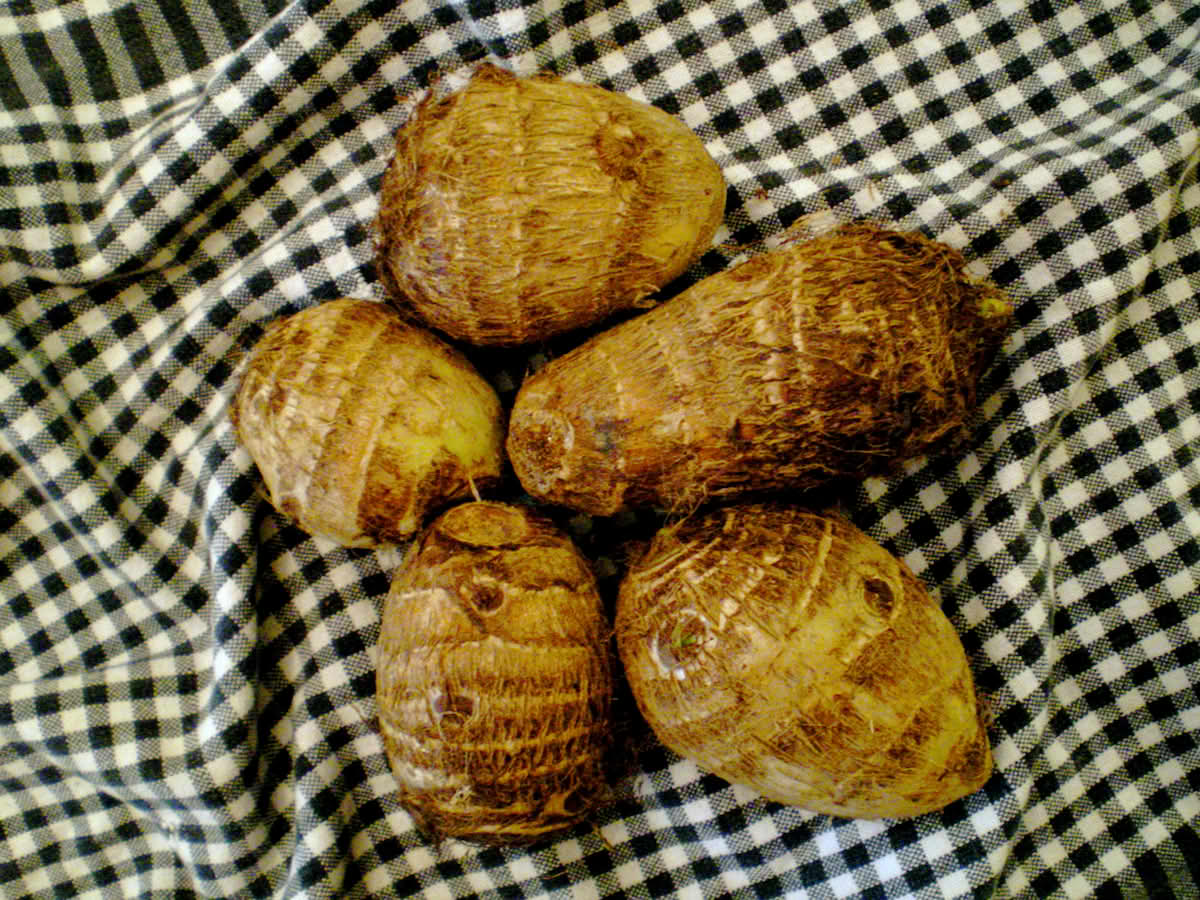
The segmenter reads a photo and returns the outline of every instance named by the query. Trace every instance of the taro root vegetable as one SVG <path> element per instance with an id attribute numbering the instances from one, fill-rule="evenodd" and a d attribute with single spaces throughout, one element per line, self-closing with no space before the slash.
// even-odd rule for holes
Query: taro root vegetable
<path id="1" fill-rule="evenodd" d="M 899 461 L 949 447 L 965 437 L 979 377 L 1010 318 L 1010 307 L 996 286 L 969 278 L 960 252 L 922 236 L 863 223 L 845 226 L 788 249 L 768 252 L 704 280 L 647 313 L 604 332 L 542 368 L 521 386 L 511 416 L 506 450 L 522 485 L 536 498 L 603 515 L 643 504 L 686 510 L 709 498 L 729 498 L 746 492 L 813 488 L 835 476 L 859 478 L 884 472 Z"/>
<path id="2" fill-rule="evenodd" d="M 395 301 L 453 337 L 481 345 L 512 345 L 544 339 L 640 304 L 707 249 L 724 215 L 725 187 L 722 174 L 697 136 L 667 112 L 609 91 L 547 75 L 523 78 L 484 64 L 463 88 L 441 99 L 427 99 L 396 135 L 394 157 L 383 179 L 376 229 L 378 269 Z"/>
<path id="3" fill-rule="evenodd" d="M 662 743 L 729 782 L 747 785 L 774 801 L 842 817 L 906 817 L 936 810 L 978 789 L 991 774 L 991 752 L 963 647 L 953 627 L 908 567 L 845 519 L 798 508 L 763 503 L 725 507 L 662 529 L 621 581 L 616 620 L 618 650 L 639 708 Z"/>
<path id="4" fill-rule="evenodd" d="M 370 547 L 410 538 L 434 509 L 499 481 L 503 435 L 498 395 L 461 354 L 423 329 L 410 325 L 385 303 L 338 298 L 271 322 L 251 353 L 231 410 L 239 437 L 259 468 L 271 503 L 303 529 L 349 546 Z"/>
<path id="5" fill-rule="evenodd" d="M 496 845 L 537 842 L 580 821 L 606 792 L 602 762 L 609 743 L 612 682 L 609 628 L 589 565 L 567 537 L 527 507 L 477 501 L 454 507 L 437 518 L 413 545 L 395 575 L 384 607 L 377 662 L 377 695 L 381 730 L 402 801 L 420 827 L 433 835 Z"/>

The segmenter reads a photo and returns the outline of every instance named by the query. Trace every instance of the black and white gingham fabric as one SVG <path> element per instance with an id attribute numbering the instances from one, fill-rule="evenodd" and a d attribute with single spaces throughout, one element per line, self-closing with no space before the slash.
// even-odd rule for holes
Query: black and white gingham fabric
<path id="1" fill-rule="evenodd" d="M 0 8 L 0 887 L 4 897 L 684 897 L 1159 898 L 1200 896 L 1200 66 L 1200 7 L 1190 2 L 877 2 L 460 3 L 246 0 L 7 0 Z M 336 296 L 382 297 L 371 261 L 371 223 L 392 137 L 422 90 L 487 58 L 523 74 L 544 69 L 625 92 L 677 115 L 704 139 L 730 185 L 724 242 L 766 246 L 802 216 L 869 217 L 924 231 L 960 248 L 1015 299 L 1016 325 L 984 381 L 975 446 L 863 484 L 841 500 L 855 519 L 915 568 L 959 629 L 990 711 L 997 772 L 982 790 L 941 812 L 906 821 L 843 821 L 769 803 L 643 740 L 594 826 L 530 851 L 427 844 L 399 805 L 374 721 L 374 658 L 379 609 L 400 551 L 349 551 L 303 535 L 269 510 L 226 416 L 240 356 L 272 318 Z M 491 358 L 485 364 L 508 400 L 527 360 Z M 711 251 L 688 278 L 722 268 L 730 255 Z"/>

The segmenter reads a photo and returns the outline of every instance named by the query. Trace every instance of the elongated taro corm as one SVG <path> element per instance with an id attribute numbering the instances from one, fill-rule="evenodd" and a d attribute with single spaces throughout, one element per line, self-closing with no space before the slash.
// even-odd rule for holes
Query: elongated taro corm
<path id="1" fill-rule="evenodd" d="M 721 508 L 663 529 L 626 575 L 620 587 L 616 624 L 619 653 L 640 710 L 662 743 L 727 781 L 752 787 L 771 800 L 836 816 L 859 818 L 908 817 L 936 810 L 982 787 L 992 768 L 991 751 L 964 649 L 950 622 L 907 566 L 842 517 L 782 505 L 746 504 Z"/>
<path id="2" fill-rule="evenodd" d="M 271 323 L 249 356 L 231 411 L 239 438 L 258 466 L 271 504 L 305 530 L 349 546 L 368 547 L 401 541 L 416 532 L 428 514 L 450 501 L 487 488 L 500 479 L 503 437 L 499 396 L 462 355 L 427 331 L 405 322 L 397 312 L 383 303 L 345 298 L 322 303 Z"/>
<path id="3" fill-rule="evenodd" d="M 525 844 L 545 839 L 579 822 L 605 796 L 604 755 L 610 743 L 611 656 L 609 628 L 591 569 L 569 538 L 527 507 L 478 501 L 454 507 L 437 518 L 414 544 L 395 574 L 383 613 L 377 663 L 377 696 L 381 730 L 403 804 L 428 834 L 488 844 Z"/>
<path id="4" fill-rule="evenodd" d="M 639 305 L 708 248 L 724 214 L 725 188 L 722 174 L 697 136 L 667 112 L 601 88 L 546 75 L 524 78 L 484 64 L 462 89 L 438 99 L 431 94 L 396 135 L 394 156 L 382 183 L 376 229 L 378 270 L 394 301 L 450 336 L 476 344 L 510 345 L 531 342 L 597 322 L 616 312 Z"/>
<path id="5" fill-rule="evenodd" d="M 903 460 L 952 447 L 965 438 L 979 377 L 1009 321 L 1011 308 L 995 285 L 968 277 L 960 252 L 920 235 L 860 222 L 785 249 L 767 252 L 700 282 L 647 313 L 609 329 L 540 369 L 521 386 L 510 419 L 506 450 L 523 487 L 535 498 L 603 515 L 643 504 L 684 511 L 707 499 L 782 489 L 808 489 L 834 478 L 882 474 Z"/>

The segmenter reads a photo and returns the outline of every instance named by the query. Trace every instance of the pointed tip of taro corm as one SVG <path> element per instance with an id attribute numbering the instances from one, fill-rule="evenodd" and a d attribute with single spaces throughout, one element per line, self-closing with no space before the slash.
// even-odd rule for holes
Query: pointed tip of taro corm
<path id="1" fill-rule="evenodd" d="M 980 314 L 985 318 L 990 319 L 1009 318 L 1013 313 L 1013 304 L 1003 296 L 998 294 L 989 294 L 983 298 L 980 307 Z"/>

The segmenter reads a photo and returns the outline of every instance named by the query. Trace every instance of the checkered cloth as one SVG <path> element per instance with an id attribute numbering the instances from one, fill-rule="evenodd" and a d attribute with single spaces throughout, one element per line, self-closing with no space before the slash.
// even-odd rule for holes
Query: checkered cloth
<path id="1" fill-rule="evenodd" d="M 457 3 L 248 0 L 7 0 L 0 10 L 0 888 L 5 897 L 573 897 L 1196 897 L 1200 891 L 1200 247 L 1200 7 L 1191 2 L 878 2 Z M 393 135 L 422 89 L 486 59 L 525 74 L 543 68 L 630 94 L 680 116 L 706 143 L 730 185 L 723 242 L 765 244 L 802 216 L 869 217 L 924 231 L 960 248 L 1014 298 L 1016 325 L 982 384 L 977 440 L 970 452 L 911 465 L 895 477 L 869 480 L 842 500 L 855 520 L 907 561 L 934 592 L 961 635 L 991 716 L 997 771 L 982 790 L 940 812 L 905 821 L 842 821 L 770 803 L 642 739 L 595 824 L 531 851 L 428 844 L 399 805 L 374 719 L 374 659 L 379 610 L 400 551 L 345 550 L 301 533 L 270 510 L 227 418 L 239 358 L 274 317 L 338 296 L 381 297 L 369 232 Z M 507 401 L 527 362 L 520 352 L 486 363 Z M 688 276 L 719 270 L 730 256 L 711 251 Z"/>

